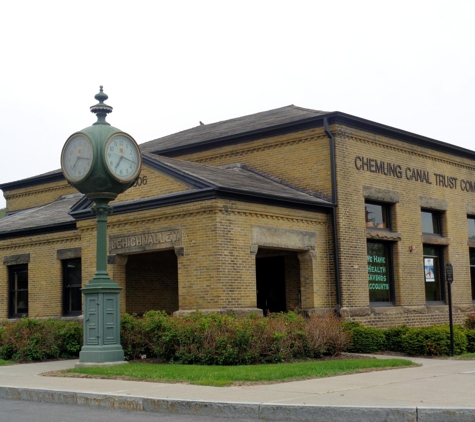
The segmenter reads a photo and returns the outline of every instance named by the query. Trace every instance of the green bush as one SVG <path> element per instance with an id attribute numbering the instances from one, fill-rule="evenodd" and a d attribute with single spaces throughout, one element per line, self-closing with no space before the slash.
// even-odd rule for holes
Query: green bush
<path id="1" fill-rule="evenodd" d="M 349 333 L 345 332 L 340 320 L 331 313 L 325 316 L 312 315 L 307 318 L 295 312 L 272 314 L 265 318 L 255 315 L 244 318 L 238 318 L 231 315 L 205 314 L 198 312 L 182 317 L 167 316 L 164 312 L 152 311 L 139 318 L 133 315 L 124 314 L 121 318 L 121 344 L 127 359 L 138 359 L 142 357 L 155 358 L 164 362 L 176 362 L 192 364 L 225 365 L 234 365 L 279 362 L 286 362 L 303 358 L 318 358 L 324 356 L 340 354 L 349 344 Z M 82 345 L 82 324 L 76 321 L 70 322 L 50 319 L 46 320 L 23 318 L 16 321 L 0 323 L 0 358 L 22 361 L 34 361 L 50 359 L 77 357 Z"/>
<path id="2" fill-rule="evenodd" d="M 472 313 L 468 315 L 464 323 L 465 328 L 469 329 L 470 330 L 475 330 L 475 313 Z"/>
<path id="3" fill-rule="evenodd" d="M 441 326 L 421 327 L 419 328 L 413 327 L 409 329 L 407 333 L 403 335 L 402 340 L 404 352 L 410 355 L 429 356 L 435 356 L 450 355 L 450 329 L 448 325 Z M 461 329 L 454 329 L 454 348 L 455 354 L 461 354 L 466 352 L 468 343 L 465 332 Z"/>
<path id="4" fill-rule="evenodd" d="M 49 320 L 43 320 L 28 318 L 23 318 L 13 322 L 3 322 L 0 328 L 0 358 L 21 361 L 36 361 L 50 359 L 77 357 L 79 353 L 82 343 L 82 326 L 79 322 L 73 321 Z"/>
<path id="5" fill-rule="evenodd" d="M 475 330 L 471 329 L 467 329 L 464 331 L 467 341 L 467 352 L 470 353 L 475 353 Z"/>
<path id="6" fill-rule="evenodd" d="M 404 353 L 405 352 L 403 343 L 402 339 L 405 334 L 411 329 L 404 325 L 402 326 L 392 327 L 388 329 L 384 330 L 384 333 L 386 342 L 386 346 L 387 350 L 396 352 L 400 352 Z"/>
<path id="7" fill-rule="evenodd" d="M 351 346 L 347 350 L 348 352 L 359 353 L 371 353 L 386 350 L 386 340 L 382 329 L 371 327 L 367 327 L 359 325 L 356 325 L 349 328 Z"/>
<path id="8" fill-rule="evenodd" d="M 338 318 L 331 314 L 323 316 L 312 315 L 307 319 L 295 312 L 272 314 L 265 318 L 254 315 L 244 318 L 237 318 L 231 315 L 205 314 L 198 312 L 186 316 L 178 317 L 168 316 L 162 312 L 151 311 L 140 318 L 125 314 L 121 318 L 122 344 L 127 359 L 136 359 L 145 355 L 149 358 L 155 358 L 165 362 L 176 362 L 192 364 L 225 365 L 234 365 L 289 361 L 294 359 L 339 354 L 347 347 L 349 335 L 345 333 Z"/>

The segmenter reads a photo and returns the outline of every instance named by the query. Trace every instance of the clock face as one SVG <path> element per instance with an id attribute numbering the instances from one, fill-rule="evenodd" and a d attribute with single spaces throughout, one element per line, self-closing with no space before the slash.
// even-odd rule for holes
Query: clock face
<path id="1" fill-rule="evenodd" d="M 114 135 L 107 141 L 105 149 L 105 155 L 107 166 L 112 173 L 118 180 L 126 182 L 135 179 L 141 168 L 141 157 L 139 149 L 135 141 L 128 135 L 122 133 Z"/>
<path id="2" fill-rule="evenodd" d="M 93 160 L 93 150 L 91 141 L 85 136 L 81 134 L 77 134 L 68 139 L 63 148 L 61 159 L 61 166 L 66 178 L 72 181 L 80 181 L 86 176 L 91 168 Z"/>

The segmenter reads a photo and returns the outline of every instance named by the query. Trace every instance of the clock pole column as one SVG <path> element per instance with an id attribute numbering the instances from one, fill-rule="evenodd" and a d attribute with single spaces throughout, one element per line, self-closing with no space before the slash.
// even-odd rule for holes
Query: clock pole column
<path id="1" fill-rule="evenodd" d="M 80 353 L 80 360 L 77 367 L 111 364 L 119 364 L 124 363 L 124 353 L 120 343 L 120 292 L 122 288 L 109 277 L 107 270 L 107 216 L 112 213 L 112 208 L 107 204 L 111 199 L 103 198 L 95 198 L 96 205 L 92 208 L 97 218 L 96 272 L 93 279 L 82 290 L 84 297 L 84 344 Z"/>
<path id="2" fill-rule="evenodd" d="M 98 117 L 94 124 L 71 135 L 65 143 L 61 157 L 61 167 L 64 175 L 68 182 L 95 204 L 92 208 L 97 220 L 96 274 L 82 290 L 84 297 L 84 342 L 80 353 L 78 366 L 104 365 L 124 363 L 124 352 L 120 343 L 120 303 L 119 296 L 122 288 L 109 277 L 107 270 L 107 217 L 113 212 L 109 203 L 122 193 L 131 187 L 140 175 L 142 161 L 139 147 L 132 137 L 106 122 L 106 115 L 112 112 L 112 107 L 104 103 L 108 98 L 100 86 L 100 91 L 94 98 L 100 102 L 89 109 Z"/>
<path id="3" fill-rule="evenodd" d="M 100 200 L 98 199 L 95 206 L 91 208 L 96 215 L 97 223 L 97 247 L 96 268 L 96 272 L 93 280 L 110 280 L 107 271 L 107 216 L 112 214 L 112 207 L 109 206 L 107 200 Z"/>

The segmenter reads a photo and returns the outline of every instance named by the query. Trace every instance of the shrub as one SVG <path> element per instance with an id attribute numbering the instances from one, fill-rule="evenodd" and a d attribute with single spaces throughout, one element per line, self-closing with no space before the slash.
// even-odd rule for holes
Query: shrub
<path id="1" fill-rule="evenodd" d="M 450 355 L 450 329 L 448 325 L 437 326 L 414 328 L 410 328 L 407 333 L 403 335 L 402 340 L 405 353 L 412 355 L 433 356 Z M 454 348 L 455 354 L 461 354 L 466 352 L 467 348 L 467 339 L 465 333 L 460 329 L 454 329 Z"/>
<path id="2" fill-rule="evenodd" d="M 346 332 L 350 332 L 356 327 L 362 327 L 364 326 L 360 323 L 355 321 L 343 321 L 342 324 L 343 330 Z"/>
<path id="3" fill-rule="evenodd" d="M 244 318 L 237 318 L 231 315 L 205 314 L 198 312 L 186 316 L 178 317 L 167 316 L 164 312 L 147 312 L 141 319 L 128 315 L 123 315 L 121 320 L 122 336 L 122 344 L 127 359 L 136 359 L 142 355 L 166 362 L 173 362 L 216 365 L 234 365 L 289 361 L 293 359 L 339 354 L 348 344 L 349 335 L 343 331 L 341 323 L 334 315 L 330 314 L 325 317 L 314 315 L 307 319 L 295 312 L 272 314 L 265 318 L 254 315 Z"/>
<path id="4" fill-rule="evenodd" d="M 194 364 L 223 365 L 234 365 L 289 361 L 302 358 L 311 358 L 340 354 L 349 344 L 349 333 L 345 332 L 339 319 L 331 313 L 325 316 L 313 315 L 307 318 L 295 312 L 272 314 L 265 318 L 254 315 L 244 318 L 237 318 L 231 315 L 205 314 L 198 312 L 182 317 L 167 316 L 164 312 L 153 311 L 147 313 L 141 318 L 126 314 L 121 316 L 121 344 L 127 359 L 137 359 L 145 355 L 149 358 L 155 358 L 165 362 L 176 362 Z M 44 320 L 22 318 L 13 323 L 9 322 L 0 323 L 0 358 L 24 361 L 77 357 L 82 345 L 82 324 L 76 321 Z"/>
<path id="5" fill-rule="evenodd" d="M 327 313 L 324 317 L 314 314 L 309 317 L 306 328 L 307 334 L 307 341 L 311 351 L 309 354 L 314 357 L 320 357 L 326 355 L 339 355 L 350 346 L 350 334 L 345 329 L 340 319 L 334 313 Z"/>
<path id="6" fill-rule="evenodd" d="M 124 314 L 121 318 L 121 330 L 120 334 L 121 338 L 121 343 L 124 353 L 126 359 L 139 359 L 141 355 L 151 355 L 150 351 L 147 347 L 144 331 L 144 320 L 136 317 L 136 315 Z"/>
<path id="7" fill-rule="evenodd" d="M 470 353 L 475 353 L 475 330 L 470 329 L 466 329 L 468 330 L 465 330 L 465 334 L 467 341 L 467 352 Z"/>
<path id="8" fill-rule="evenodd" d="M 349 331 L 351 338 L 351 346 L 347 350 L 348 352 L 361 353 L 371 353 L 386 350 L 386 345 L 385 336 L 382 330 L 377 328 L 358 325 L 359 326 L 353 326 Z"/>
<path id="9" fill-rule="evenodd" d="M 464 323 L 465 328 L 469 329 L 470 330 L 475 330 L 475 313 L 472 313 L 468 315 Z"/>
<path id="10" fill-rule="evenodd" d="M 71 321 L 70 322 L 50 319 L 46 320 L 41 320 L 29 318 L 22 318 L 12 323 L 8 322 L 3 323 L 0 330 L 0 358 L 5 359 L 11 359 L 21 361 L 35 361 L 49 359 L 66 358 L 78 356 L 82 343 L 82 326 L 79 322 Z"/>
<path id="11" fill-rule="evenodd" d="M 386 346 L 387 350 L 397 352 L 405 352 L 402 337 L 403 339 L 403 335 L 407 333 L 410 328 L 404 325 L 402 326 L 392 327 L 388 329 L 384 330 L 385 339 L 386 341 Z"/>

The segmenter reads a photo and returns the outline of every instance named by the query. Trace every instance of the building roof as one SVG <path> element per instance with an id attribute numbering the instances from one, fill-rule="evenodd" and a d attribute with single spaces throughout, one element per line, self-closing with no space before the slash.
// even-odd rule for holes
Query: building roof
<path id="1" fill-rule="evenodd" d="M 330 112 L 321 111 L 303 108 L 293 105 L 289 105 L 284 107 L 210 124 L 206 124 L 150 141 L 140 145 L 142 152 L 150 152 L 155 153 L 162 152 L 172 149 L 211 142 L 214 140 L 232 137 L 238 135 L 248 134 L 269 129 L 326 115 Z"/>
<path id="2" fill-rule="evenodd" d="M 143 153 L 158 153 L 162 154 L 170 150 L 207 145 L 218 140 L 221 142 L 225 139 L 239 136 L 262 133 L 272 128 L 276 129 L 290 124 L 315 119 L 329 113 L 290 105 L 283 107 L 214 123 L 202 125 L 144 143 L 138 145 Z M 0 184 L 0 189 L 14 189 L 36 185 L 42 183 L 49 183 L 65 179 L 61 170 L 57 169 L 43 174 L 11 182 Z"/>
<path id="3" fill-rule="evenodd" d="M 238 192 L 252 196 L 270 196 L 284 200 L 305 202 L 311 204 L 328 206 L 332 203 L 322 195 L 316 192 L 306 191 L 300 188 L 241 164 L 237 164 L 220 167 L 216 167 L 194 162 L 187 161 L 146 153 L 143 155 L 149 159 L 144 162 L 150 166 L 154 163 L 159 163 L 175 170 L 175 177 L 180 179 L 184 182 L 194 186 L 201 181 L 203 187 L 208 187 L 218 189 Z M 186 179 L 188 174 L 193 180 Z M 158 170 L 164 170 L 159 165 Z"/>
<path id="4" fill-rule="evenodd" d="M 316 192 L 306 191 L 276 178 L 240 164 L 229 165 L 220 168 L 148 153 L 143 153 L 143 164 L 190 186 L 190 190 L 158 196 L 138 199 L 125 202 L 113 203 L 114 215 L 164 207 L 168 206 L 220 198 L 225 199 L 291 208 L 316 211 L 323 211 L 334 206 L 328 198 Z M 78 220 L 94 217 L 90 209 L 91 201 L 85 197 L 71 209 L 71 215 Z"/>
<path id="5" fill-rule="evenodd" d="M 220 146 L 229 145 L 252 140 L 316 127 L 320 127 L 336 123 L 390 137 L 404 142 L 474 160 L 475 152 L 471 150 L 436 140 L 337 111 L 328 112 L 303 108 L 293 105 L 283 107 L 210 124 L 206 124 L 140 144 L 140 148 L 143 153 L 153 153 L 168 156 L 177 156 Z M 58 169 L 44 174 L 16 181 L 0 184 L 0 189 L 5 190 L 15 189 L 63 180 L 62 172 Z"/>
<path id="6" fill-rule="evenodd" d="M 75 219 L 71 216 L 68 213 L 72 206 L 78 202 L 84 195 L 79 194 L 73 194 L 60 197 L 56 201 L 42 206 L 29 209 L 10 214 L 0 219 L 0 239 L 4 238 L 37 234 L 74 229 L 76 226 Z"/>

